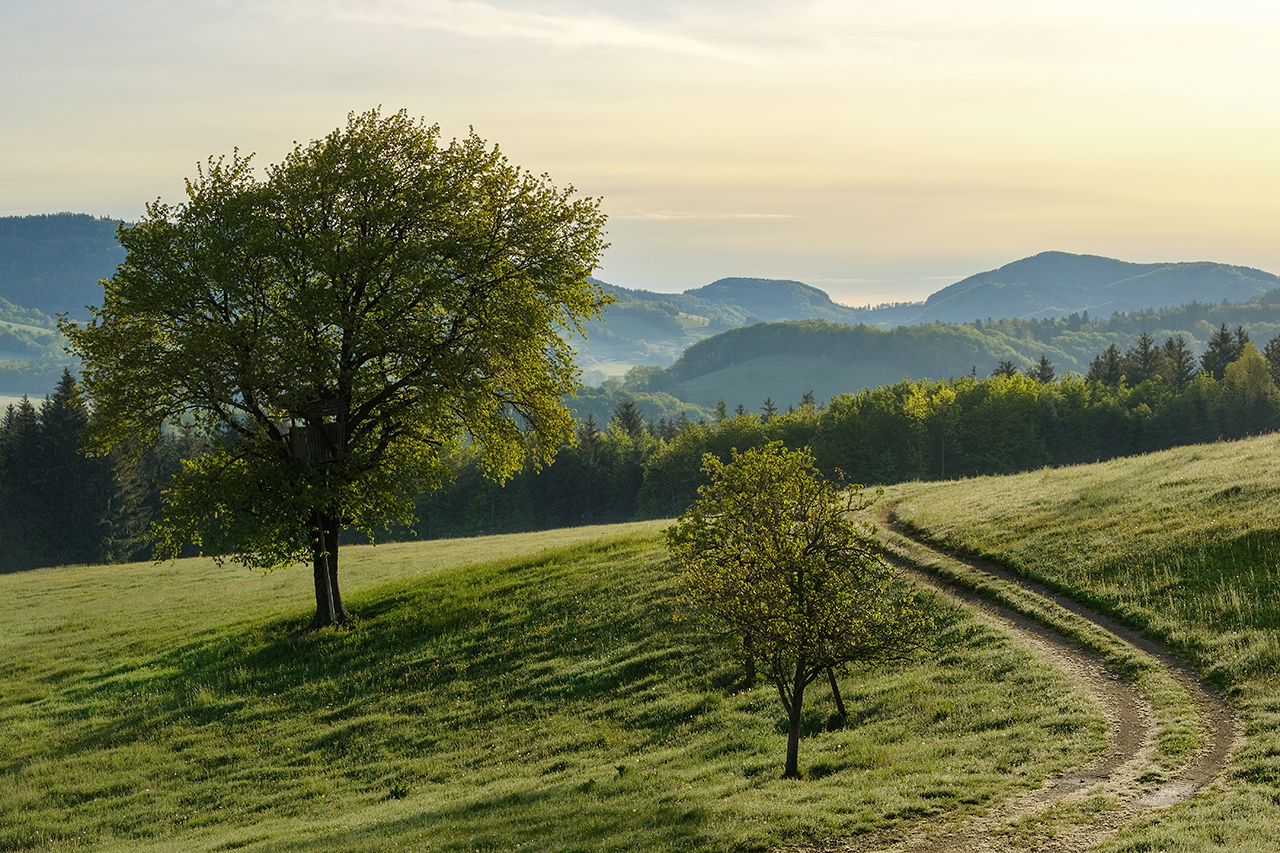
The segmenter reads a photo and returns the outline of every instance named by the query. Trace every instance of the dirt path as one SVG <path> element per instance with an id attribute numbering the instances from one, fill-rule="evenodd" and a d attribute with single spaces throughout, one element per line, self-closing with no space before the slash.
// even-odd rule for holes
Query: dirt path
<path id="1" fill-rule="evenodd" d="M 899 564 L 926 583 L 980 611 L 1057 668 L 1095 701 L 1111 725 L 1107 749 L 1091 764 L 1046 781 L 1042 787 L 990 808 L 985 814 L 954 823 L 890 830 L 868 836 L 829 840 L 818 845 L 794 850 L 810 853 L 856 852 L 861 853 L 953 853 L 957 851 L 1048 851 L 1071 853 L 1087 850 L 1137 820 L 1189 798 L 1221 772 L 1240 733 L 1240 722 L 1218 695 L 1166 649 L 1118 623 L 1040 585 L 1018 577 L 984 560 L 963 560 L 967 565 L 1033 593 L 1093 623 L 1149 656 L 1168 671 L 1188 693 L 1199 712 L 1205 743 L 1186 765 L 1172 773 L 1162 770 L 1154 759 L 1158 734 L 1150 700 L 1109 670 L 1099 659 L 1045 626 L 964 590 L 949 586 L 930 573 L 918 572 L 905 560 Z M 880 523 L 902 535 L 882 516 Z"/>

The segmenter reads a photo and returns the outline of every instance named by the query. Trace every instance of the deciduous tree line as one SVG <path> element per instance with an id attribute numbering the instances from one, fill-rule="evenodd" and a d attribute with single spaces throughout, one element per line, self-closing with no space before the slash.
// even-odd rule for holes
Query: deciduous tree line
<path id="1" fill-rule="evenodd" d="M 1259 352 L 1242 331 L 1223 326 L 1199 360 L 1177 339 L 1158 345 L 1146 335 L 1127 351 L 1101 353 L 1087 376 L 1057 376 L 1045 360 L 1027 376 L 1012 367 L 985 378 L 971 376 L 948 381 L 908 381 L 836 397 L 823 409 L 806 400 L 781 413 L 775 401 L 763 401 L 758 411 L 720 409 L 711 420 L 648 421 L 634 404 L 624 401 L 604 429 L 592 419 L 579 425 L 577 446 L 563 449 L 555 464 L 539 472 L 528 467 L 503 486 L 483 479 L 481 461 L 465 447 L 451 458 L 455 481 L 417 500 L 418 536 L 434 537 L 523 530 L 677 515 L 690 505 L 703 478 L 700 461 L 707 451 L 727 462 L 733 448 L 744 450 L 778 441 L 791 448 L 811 446 L 819 467 L 828 475 L 839 471 L 847 481 L 874 484 L 1019 472 L 1045 466 L 1084 463 L 1189 444 L 1235 439 L 1280 429 L 1280 337 Z"/>
<path id="2" fill-rule="evenodd" d="M 1126 352 L 1100 353 L 1088 375 L 1052 376 L 1052 365 L 1040 364 L 1030 376 L 997 367 L 995 376 L 941 381 L 907 381 L 836 397 L 825 408 L 804 397 L 780 412 L 781 402 L 764 400 L 756 412 L 721 405 L 711 419 L 649 419 L 635 402 L 622 400 L 608 425 L 589 418 L 577 426 L 577 444 L 561 448 L 554 464 L 537 469 L 531 461 L 503 485 L 486 478 L 483 456 L 470 444 L 451 451 L 445 459 L 453 478 L 438 489 L 424 489 L 414 502 L 415 524 L 385 531 L 388 539 L 433 538 L 519 531 L 677 515 L 695 500 L 704 452 L 729 461 L 733 447 L 741 451 L 779 441 L 789 448 L 812 447 L 817 464 L 827 475 L 839 471 L 847 481 L 874 484 L 1016 472 L 1049 465 L 1076 464 L 1195 443 L 1234 439 L 1280 429 L 1280 337 L 1260 351 L 1239 331 L 1223 327 L 1191 371 L 1170 371 L 1189 356 L 1182 347 L 1141 339 Z M 10 408 L 0 423 L 0 468 L 4 469 L 0 526 L 0 569 L 146 558 L 152 553 L 144 532 L 159 513 L 161 488 L 184 459 L 200 452 L 194 439 L 168 433 L 146 453 L 86 458 L 79 444 L 90 415 L 69 373 L 54 394 L 38 405 L 25 401 Z M 348 531 L 346 541 L 361 541 L 362 535 Z M 1153 360 L 1156 372 L 1143 373 Z"/>

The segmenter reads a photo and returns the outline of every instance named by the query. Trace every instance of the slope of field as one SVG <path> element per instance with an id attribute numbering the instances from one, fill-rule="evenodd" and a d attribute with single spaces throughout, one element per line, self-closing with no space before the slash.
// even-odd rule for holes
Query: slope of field
<path id="1" fill-rule="evenodd" d="M 1244 719 L 1247 735 L 1234 754 L 1225 782 L 1151 820 L 1133 827 L 1101 849 L 1112 851 L 1280 850 L 1280 701 L 1280 490 L 1280 435 L 1240 442 L 1191 447 L 1110 462 L 1006 477 L 894 487 L 898 519 L 936 542 L 965 552 L 987 555 L 1014 570 L 1064 591 L 1170 645 L 1223 690 Z"/>
<path id="2" fill-rule="evenodd" d="M 1062 677 L 984 622 L 948 611 L 937 651 L 912 665 L 845 676 L 853 717 L 845 727 L 830 727 L 830 695 L 814 686 L 808 699 L 801 782 L 781 780 L 785 720 L 772 686 L 739 684 L 739 667 L 695 621 L 676 620 L 675 583 L 652 524 L 343 550 L 346 599 L 360 620 L 352 630 L 299 636 L 311 597 L 309 572 L 298 570 L 263 576 L 199 559 L 159 565 L 58 568 L 0 577 L 0 594 L 9 605 L 0 640 L 0 849 L 199 850 L 749 850 L 971 813 L 1096 756 L 1104 740 L 1100 716 Z"/>

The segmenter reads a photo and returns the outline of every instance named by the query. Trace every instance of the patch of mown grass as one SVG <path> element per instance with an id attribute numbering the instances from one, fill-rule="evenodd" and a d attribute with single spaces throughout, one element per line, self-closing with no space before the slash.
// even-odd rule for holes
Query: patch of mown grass
<path id="1" fill-rule="evenodd" d="M 1016 476 L 895 487 L 890 494 L 898 500 L 897 516 L 933 541 L 963 552 L 987 555 L 1014 570 L 1068 593 L 1168 644 L 1229 696 L 1246 722 L 1245 742 L 1235 751 L 1225 782 L 1125 833 L 1101 849 L 1112 851 L 1280 850 L 1280 701 L 1280 537 L 1280 437 L 1268 436 L 1244 441 L 1186 448 L 1093 465 L 1044 470 Z"/>
<path id="2" fill-rule="evenodd" d="M 815 686 L 807 704 L 801 782 L 782 780 L 785 716 L 771 686 L 739 684 L 739 664 L 694 621 L 674 619 L 676 582 L 653 524 L 615 530 L 514 537 L 343 550 L 346 599 L 359 618 L 353 629 L 304 635 L 309 572 L 258 576 L 198 560 L 158 566 L 73 567 L 0 577 L 0 594 L 23 603 L 0 632 L 0 849 L 333 851 L 342 850 L 750 850 L 977 809 L 1090 757 L 1104 742 L 1102 720 L 1061 679 L 984 622 L 950 613 L 937 654 L 909 666 L 852 672 L 843 682 L 853 718 L 832 727 L 830 695 Z"/>

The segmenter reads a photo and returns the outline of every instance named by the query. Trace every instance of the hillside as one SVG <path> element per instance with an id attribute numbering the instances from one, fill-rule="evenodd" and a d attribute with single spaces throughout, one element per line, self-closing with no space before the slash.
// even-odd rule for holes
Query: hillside
<path id="1" fill-rule="evenodd" d="M 1242 326 L 1260 350 L 1280 332 L 1280 290 L 1244 303 L 1226 304 L 1192 303 L 1163 311 L 1147 310 L 1096 320 L 1073 314 L 1065 319 L 1025 320 L 1006 319 L 960 325 L 930 323 L 882 328 L 871 325 L 843 325 L 814 320 L 765 323 L 734 329 L 702 340 L 689 347 L 669 369 L 645 373 L 643 381 L 627 382 L 635 391 L 662 392 L 689 403 L 711 408 L 722 396 L 731 408 L 739 402 L 755 412 L 767 396 L 783 408 L 798 403 L 802 394 L 811 390 L 820 405 L 834 395 L 897 382 L 905 378 L 938 380 L 974 374 L 987 377 L 1000 361 L 1009 361 L 1025 373 L 1044 355 L 1059 373 L 1085 374 L 1092 360 L 1112 343 L 1126 351 L 1144 331 L 1159 343 L 1179 334 L 1197 357 L 1219 325 Z"/>
<path id="2" fill-rule="evenodd" d="M 1280 330 L 1280 300 L 1259 295 L 1280 288 L 1280 278 L 1258 270 L 1215 263 L 1137 264 L 1094 256 L 1047 252 L 963 279 L 933 294 L 926 302 L 858 309 L 834 303 L 827 293 L 798 281 L 734 277 L 672 295 L 601 284 L 617 298 L 602 320 L 587 323 L 588 341 L 576 340 L 585 386 L 594 387 L 639 365 L 667 366 L 671 370 L 626 381 L 627 393 L 655 395 L 645 401 L 653 418 L 700 417 L 720 399 L 755 410 L 767 396 L 785 407 L 810 390 L 821 401 L 836 394 L 909 378 L 940 379 L 974 372 L 985 376 L 1003 359 L 1025 369 L 1045 355 L 1059 371 L 1084 372 L 1095 355 L 1112 343 L 1126 349 L 1143 330 L 1160 339 L 1180 333 L 1198 354 L 1218 323 L 1243 324 L 1260 346 Z M 68 359 L 60 335 L 49 335 L 55 313 L 83 314 L 85 305 L 101 303 L 100 281 L 124 258 L 114 234 L 119 221 L 67 213 L 0 219 L 0 395 L 49 394 Z M 864 331 L 816 334 L 812 329 L 762 330 L 715 340 L 715 336 L 769 322 L 814 321 L 864 327 Z M 604 422 L 616 401 L 617 389 L 602 389 L 582 396 L 578 408 Z M 919 326 L 924 332 L 897 332 L 901 326 Z M 1027 318 L 1061 318 L 1045 325 Z M 877 336 L 871 328 L 893 331 L 888 337 Z M 987 317 L 1023 320 L 987 322 Z"/>
<path id="3" fill-rule="evenodd" d="M 302 567 L 265 576 L 205 560 L 95 567 L 73 566 L 0 576 L 0 595 L 21 604 L 0 628 L 0 717 L 9 736 L 0 741 L 0 849 L 87 849 L 136 853 L 203 850 L 281 851 L 631 851 L 750 850 L 956 818 L 1038 787 L 1043 778 L 1088 761 L 1100 750 L 1106 729 L 1096 708 L 1059 673 L 983 619 L 944 611 L 938 653 L 880 671 L 856 666 L 843 678 L 852 724 L 830 725 L 831 693 L 821 682 L 807 691 L 801 782 L 780 779 L 786 742 L 776 690 L 765 681 L 745 686 L 733 650 L 682 613 L 657 523 L 342 550 L 347 604 L 360 620 L 350 630 L 297 634 L 307 619 L 310 572 Z"/>
<path id="4" fill-rule="evenodd" d="M 933 294 L 925 301 L 862 309 L 836 304 L 825 292 L 797 281 L 731 277 L 679 294 L 660 294 L 605 285 L 618 299 L 602 321 L 588 326 L 588 341 L 578 347 L 586 368 L 598 371 L 587 384 L 596 384 L 607 375 L 622 375 L 629 366 L 640 364 L 670 365 L 688 346 L 720 332 L 765 321 L 820 319 L 835 323 L 876 325 L 882 328 L 933 323 L 969 324 L 1002 318 L 1027 319 L 1061 318 L 1088 313 L 1096 319 L 1195 303 L 1203 305 L 1246 302 L 1280 288 L 1280 277 L 1250 268 L 1210 262 L 1139 264 L 1095 256 L 1046 252 L 968 277 Z M 1081 351 L 1064 343 L 1060 360 L 1064 369 L 1080 369 Z M 884 370 L 869 368 L 859 373 L 862 378 L 891 376 L 890 382 L 907 375 L 888 365 Z M 942 375 L 954 374 L 956 368 L 948 365 Z"/>
<path id="5" fill-rule="evenodd" d="M 1138 264 L 1091 255 L 1045 252 L 964 279 L 930 295 L 924 303 L 863 312 L 859 320 L 885 326 L 933 322 L 971 322 L 978 319 L 1063 317 L 1087 311 L 1097 317 L 1150 309 L 1160 309 L 1190 303 L 1244 302 L 1280 287 L 1280 277 L 1257 269 L 1210 262 Z"/>
<path id="6" fill-rule="evenodd" d="M 816 318 L 837 322 L 858 322 L 859 311 L 833 302 L 825 292 L 798 281 L 751 278 L 724 278 L 700 288 L 672 294 L 629 289 L 600 282 L 618 301 L 609 307 L 603 320 L 587 323 L 587 342 L 577 341 L 579 354 L 586 369 L 604 370 L 604 375 L 621 375 L 630 366 L 641 364 L 670 365 L 684 349 L 700 340 L 726 330 L 765 321 Z"/>
<path id="7" fill-rule="evenodd" d="M 0 218 L 0 296 L 12 303 L 50 315 L 65 312 L 76 318 L 87 317 L 85 306 L 101 304 L 100 278 L 110 277 L 125 255 L 115 236 L 120 220 L 93 217 L 85 214 L 59 213 L 59 214 Z"/>
<path id="8" fill-rule="evenodd" d="M 899 519 L 931 540 L 968 555 L 984 555 L 1019 574 L 1072 593 L 1077 599 L 1170 646 L 1226 697 L 1244 722 L 1223 784 L 1206 787 L 1184 805 L 1135 826 L 1104 849 L 1116 851 L 1280 850 L 1280 804 L 1275 796 L 1280 771 L 1280 599 L 1280 490 L 1280 436 L 1271 435 L 1242 441 L 1195 446 L 1097 464 L 1042 470 L 1015 476 L 896 486 L 889 491 Z"/>

